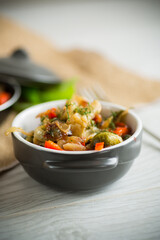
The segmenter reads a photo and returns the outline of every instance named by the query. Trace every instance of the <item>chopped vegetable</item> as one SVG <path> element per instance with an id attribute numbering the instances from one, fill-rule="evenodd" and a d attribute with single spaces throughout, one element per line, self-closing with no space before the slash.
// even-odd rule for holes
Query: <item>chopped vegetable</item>
<path id="1" fill-rule="evenodd" d="M 96 123 L 101 123 L 102 122 L 102 118 L 101 114 L 96 114 L 94 120 Z"/>
<path id="2" fill-rule="evenodd" d="M 36 117 L 41 117 L 48 116 L 49 120 L 50 119 L 57 117 L 56 108 L 52 108 L 44 112 L 37 115 Z"/>
<path id="3" fill-rule="evenodd" d="M 121 127 L 125 127 L 127 125 L 125 123 L 121 122 L 116 122 L 116 126 Z"/>
<path id="4" fill-rule="evenodd" d="M 127 115 L 128 111 L 128 109 L 124 110 L 126 111 L 120 111 L 118 115 L 117 114 L 116 122 L 121 122 L 123 117 Z"/>
<path id="5" fill-rule="evenodd" d="M 123 140 L 126 140 L 131 137 L 131 135 L 127 134 L 123 136 Z"/>
<path id="6" fill-rule="evenodd" d="M 99 151 L 103 149 L 104 147 L 104 142 L 98 142 L 100 143 L 96 143 L 95 146 L 95 150 L 98 150 Z"/>
<path id="7" fill-rule="evenodd" d="M 123 127 L 116 127 L 115 130 L 113 130 L 114 133 L 120 136 L 122 136 L 128 134 L 129 130 L 127 126 L 126 125 Z"/>
<path id="8" fill-rule="evenodd" d="M 97 144 L 95 143 L 104 142 L 104 147 L 106 147 L 110 146 L 115 145 L 122 142 L 123 141 L 121 137 L 113 133 L 109 132 L 105 131 L 107 132 L 100 132 L 96 134 L 93 138 L 91 142 L 91 146 L 93 147 Z"/>
<path id="9" fill-rule="evenodd" d="M 61 150 L 62 152 L 63 149 L 59 147 L 59 145 L 50 140 L 46 141 L 45 142 L 44 147 L 57 150 Z"/>
<path id="10" fill-rule="evenodd" d="M 40 118 L 40 125 L 35 128 L 33 132 L 27 133 L 19 128 L 13 128 L 9 129 L 8 133 L 10 132 L 19 131 L 26 135 L 26 140 L 34 144 L 44 147 L 52 149 L 70 151 L 75 151 L 98 150 L 121 143 L 131 135 L 131 130 L 128 125 L 124 121 L 124 117 L 127 113 L 126 111 L 122 111 L 112 112 L 107 118 L 102 115 L 101 111 L 102 107 L 99 101 L 95 100 L 90 103 L 85 99 L 79 96 L 74 96 L 72 100 L 67 100 L 63 107 L 54 107 L 36 115 Z"/>
<path id="11" fill-rule="evenodd" d="M 102 124 L 101 128 L 104 129 L 108 128 L 113 121 L 113 116 L 111 116 L 107 118 Z"/>
<path id="12" fill-rule="evenodd" d="M 20 132 L 25 135 L 28 136 L 32 136 L 33 133 L 31 132 L 27 132 L 22 129 L 23 128 L 15 127 L 10 127 L 5 133 L 5 134 L 7 137 L 10 133 L 15 132 Z"/>
<path id="13" fill-rule="evenodd" d="M 83 139 L 81 143 L 84 147 L 85 145 L 85 141 Z"/>
<path id="14" fill-rule="evenodd" d="M 4 104 L 6 102 L 11 98 L 11 94 L 8 92 L 3 91 L 3 92 L 0 93 L 0 105 Z"/>

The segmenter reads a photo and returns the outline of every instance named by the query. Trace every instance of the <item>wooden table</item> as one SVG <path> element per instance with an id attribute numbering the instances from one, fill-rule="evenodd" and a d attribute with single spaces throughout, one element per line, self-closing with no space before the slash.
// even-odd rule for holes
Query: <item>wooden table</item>
<path id="1" fill-rule="evenodd" d="M 51 189 L 38 183 L 28 176 L 20 165 L 9 171 L 1 174 L 0 183 L 0 240 L 22 240 L 26 239 L 51 240 L 51 239 L 58 240 L 98 240 L 112 240 L 116 239 L 121 240 L 149 240 L 160 239 L 160 144 L 145 133 L 144 132 L 143 139 L 142 150 L 140 155 L 136 160 L 129 172 L 120 180 L 105 189 L 95 192 L 63 192 Z M 142 112 L 142 116 L 150 116 L 150 110 L 146 109 L 146 111 Z M 160 104 L 156 106 L 155 111 L 160 117 L 160 113 L 156 110 L 160 108 Z M 157 129 L 155 124 L 153 124 L 154 129 Z M 150 109 L 154 110 L 153 105 Z M 157 121 L 157 117 L 153 118 Z"/>

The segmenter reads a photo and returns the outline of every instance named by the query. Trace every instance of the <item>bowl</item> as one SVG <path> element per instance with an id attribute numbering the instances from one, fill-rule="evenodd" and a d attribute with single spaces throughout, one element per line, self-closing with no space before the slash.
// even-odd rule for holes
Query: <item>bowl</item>
<path id="1" fill-rule="evenodd" d="M 139 155 L 141 147 L 142 127 L 142 123 L 138 116 L 132 111 L 130 110 L 126 117 L 126 123 L 132 128 L 133 134 L 130 138 L 121 143 L 104 149 L 100 151 L 91 150 L 89 151 L 61 151 L 45 148 L 26 141 L 22 134 L 17 132 L 12 133 L 13 142 L 15 155 L 17 159 L 21 164 L 27 173 L 34 179 L 41 183 L 49 186 L 61 188 L 69 190 L 94 190 L 108 185 L 116 181 L 126 174 L 132 165 L 136 157 Z M 65 105 L 66 100 L 61 100 L 57 101 L 54 101 L 41 104 L 28 108 L 16 116 L 12 124 L 12 126 L 23 128 L 26 131 L 34 130 L 40 123 L 39 119 L 35 117 L 37 114 L 53 107 L 61 107 Z M 102 110 L 104 114 L 108 114 L 112 111 L 123 110 L 126 108 L 116 104 L 105 102 L 101 102 L 102 106 Z"/>
<path id="2" fill-rule="evenodd" d="M 14 78 L 4 77 L 6 76 L 1 76 L 0 79 L 0 84 L 2 84 L 4 86 L 6 91 L 10 93 L 11 93 L 11 98 L 7 101 L 1 105 L 0 106 L 0 122 L 5 119 L 6 116 L 8 112 L 8 110 L 19 98 L 21 93 L 21 89 L 20 86 Z"/>

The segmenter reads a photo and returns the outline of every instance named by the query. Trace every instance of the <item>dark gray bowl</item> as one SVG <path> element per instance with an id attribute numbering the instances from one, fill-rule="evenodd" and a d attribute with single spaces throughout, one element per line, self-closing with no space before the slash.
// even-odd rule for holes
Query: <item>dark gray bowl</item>
<path id="1" fill-rule="evenodd" d="M 14 78 L 7 77 L 3 76 L 0 76 L 0 84 L 3 84 L 4 85 L 6 90 L 11 93 L 11 97 L 8 101 L 1 105 L 0 106 L 0 122 L 2 122 L 5 118 L 8 113 L 8 109 L 19 99 L 21 93 L 21 89 L 20 86 Z"/>
<path id="2" fill-rule="evenodd" d="M 141 146 L 142 126 L 141 120 L 139 118 L 133 111 L 130 110 L 125 122 L 131 127 L 134 133 L 129 139 L 117 145 L 106 148 L 101 151 L 81 151 L 83 152 L 59 151 L 45 148 L 26 141 L 21 133 L 16 132 L 12 134 L 15 154 L 16 157 L 30 176 L 39 182 L 50 186 L 61 187 L 59 188 L 74 190 L 80 190 L 97 189 L 110 184 L 119 179 L 127 172 L 133 163 L 134 160 L 139 154 Z M 39 125 L 39 119 L 35 118 L 37 114 L 46 110 L 52 107 L 63 106 L 65 103 L 65 99 L 60 101 L 55 101 L 41 104 L 27 109 L 17 115 L 12 124 L 12 126 L 20 127 L 29 132 Z M 124 109 L 122 106 L 106 102 L 102 102 L 103 112 L 107 115 L 112 111 Z"/>

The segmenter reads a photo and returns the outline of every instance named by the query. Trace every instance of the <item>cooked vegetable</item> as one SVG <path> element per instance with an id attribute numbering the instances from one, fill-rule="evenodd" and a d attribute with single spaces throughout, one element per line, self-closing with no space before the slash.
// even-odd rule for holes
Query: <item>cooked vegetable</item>
<path id="1" fill-rule="evenodd" d="M 111 116 L 107 118 L 103 123 L 101 127 L 103 129 L 104 129 L 108 128 L 113 121 L 113 116 Z"/>
<path id="2" fill-rule="evenodd" d="M 126 140 L 131 137 L 131 135 L 127 134 L 123 136 L 123 140 Z"/>
<path id="3" fill-rule="evenodd" d="M 48 140 L 49 141 L 45 141 L 44 147 L 57 150 L 61 150 L 62 152 L 63 149 L 59 147 L 60 146 L 52 141 Z"/>
<path id="4" fill-rule="evenodd" d="M 48 116 L 49 120 L 50 119 L 57 117 L 56 108 L 52 108 L 44 112 L 37 115 L 36 117 L 41 117 L 41 118 L 45 116 Z"/>
<path id="5" fill-rule="evenodd" d="M 64 150 L 71 151 L 83 151 L 87 149 L 82 145 L 74 143 L 67 143 L 63 145 Z"/>
<path id="6" fill-rule="evenodd" d="M 79 96 L 74 96 L 72 100 L 67 100 L 63 108 L 58 108 L 60 107 L 50 109 L 38 114 L 36 117 L 40 118 L 41 124 L 33 131 L 29 133 L 25 133 L 22 129 L 15 128 L 11 128 L 8 132 L 19 131 L 26 135 L 26 140 L 43 147 L 49 148 L 57 150 L 75 151 L 96 150 L 101 150 L 104 148 L 115 145 L 120 143 L 126 139 L 131 135 L 131 131 L 125 122 L 121 121 L 127 113 L 126 111 L 113 112 L 106 118 L 102 115 L 101 110 L 101 106 L 100 102 L 96 100 L 90 103 L 85 99 Z"/>
<path id="7" fill-rule="evenodd" d="M 123 141 L 121 137 L 116 134 L 109 132 L 99 132 L 101 133 L 97 133 L 93 138 L 91 142 L 91 147 L 95 147 L 96 143 L 103 142 L 104 142 L 104 147 L 106 147 L 110 146 L 115 145 L 122 142 Z"/>
<path id="8" fill-rule="evenodd" d="M 12 127 L 8 129 L 5 133 L 5 134 L 7 137 L 10 133 L 15 132 L 20 132 L 25 135 L 28 136 L 32 136 L 33 132 L 27 132 L 22 129 L 23 128 L 16 127 Z"/>
<path id="9" fill-rule="evenodd" d="M 0 93 L 0 105 L 4 104 L 6 102 L 11 98 L 11 94 L 9 92 L 3 91 L 1 92 Z"/>
<path id="10" fill-rule="evenodd" d="M 120 136 L 123 136 L 129 133 L 129 130 L 127 125 L 122 122 L 118 122 L 117 124 L 116 122 L 116 127 L 113 131 L 114 133 Z"/>
<path id="11" fill-rule="evenodd" d="M 99 142 L 95 144 L 95 150 L 98 150 L 99 151 L 103 149 L 104 147 L 104 142 Z"/>
<path id="12" fill-rule="evenodd" d="M 96 114 L 94 119 L 95 123 L 101 123 L 102 121 L 102 116 L 100 114 Z"/>
<path id="13" fill-rule="evenodd" d="M 128 113 L 128 109 L 124 110 L 126 111 L 120 111 L 118 115 L 117 114 L 116 123 L 118 122 L 121 122 L 124 116 Z"/>

